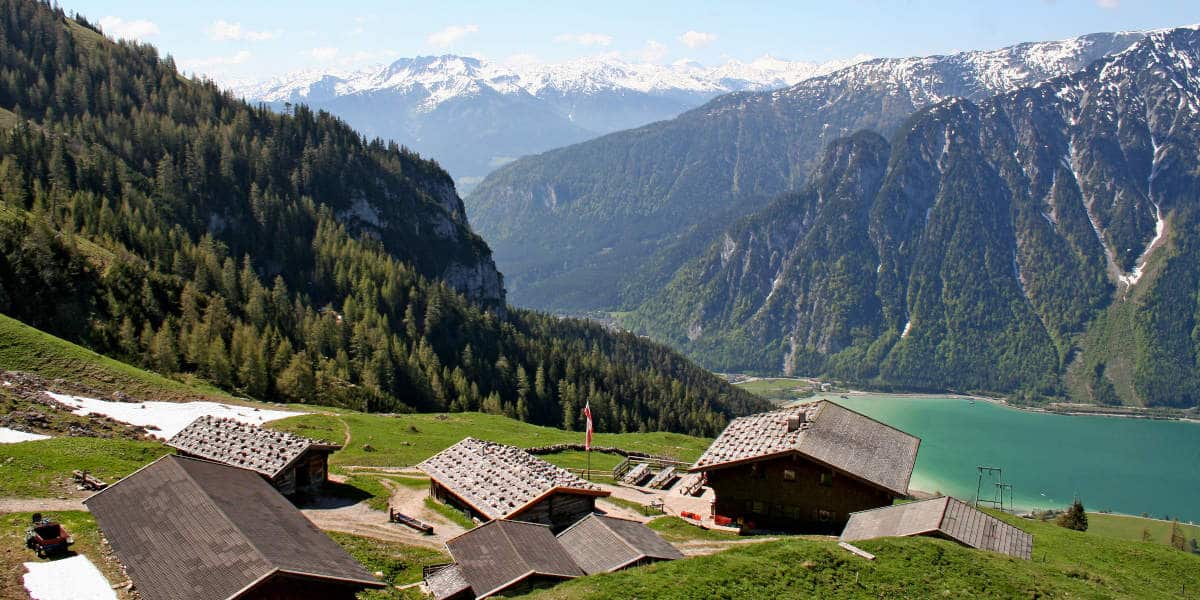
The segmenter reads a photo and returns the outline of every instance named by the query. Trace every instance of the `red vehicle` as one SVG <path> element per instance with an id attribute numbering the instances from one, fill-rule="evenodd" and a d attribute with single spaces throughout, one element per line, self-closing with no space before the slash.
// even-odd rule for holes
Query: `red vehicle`
<path id="1" fill-rule="evenodd" d="M 26 534 L 26 546 L 36 551 L 39 557 L 46 557 L 54 554 L 65 553 L 73 543 L 73 539 L 65 527 L 55 521 L 45 518 L 39 512 L 33 515 L 32 523 Z"/>

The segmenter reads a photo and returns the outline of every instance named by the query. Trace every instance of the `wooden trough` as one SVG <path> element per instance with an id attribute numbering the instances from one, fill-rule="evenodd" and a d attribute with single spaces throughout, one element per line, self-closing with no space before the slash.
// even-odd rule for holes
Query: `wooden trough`
<path id="1" fill-rule="evenodd" d="M 416 519 L 403 514 L 390 507 L 389 508 L 389 521 L 402 524 L 422 533 L 427 535 L 431 535 L 435 532 L 433 527 Z"/>
<path id="2" fill-rule="evenodd" d="M 107 483 L 91 475 L 85 471 L 77 470 L 73 470 L 73 478 L 76 483 L 84 489 L 92 491 L 99 491 L 109 487 Z"/>

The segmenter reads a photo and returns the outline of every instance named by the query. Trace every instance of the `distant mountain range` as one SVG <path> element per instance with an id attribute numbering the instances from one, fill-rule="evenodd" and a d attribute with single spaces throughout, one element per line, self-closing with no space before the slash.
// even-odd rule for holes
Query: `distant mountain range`
<path id="1" fill-rule="evenodd" d="M 868 57 L 819 63 L 780 60 L 766 56 L 750 62 L 731 61 L 711 69 L 690 61 L 666 65 L 632 63 L 604 55 L 555 64 L 536 63 L 509 65 L 461 56 L 445 55 L 400 59 L 388 65 L 349 72 L 312 70 L 281 76 L 268 81 L 235 85 L 234 94 L 283 109 L 286 103 L 302 103 L 334 113 L 368 136 L 394 140 L 439 161 L 455 178 L 461 189 L 468 189 L 495 168 L 517 158 L 675 116 L 718 95 L 735 91 L 775 89 L 836 70 Z"/>
<path id="2" fill-rule="evenodd" d="M 514 304 L 569 311 L 637 306 L 652 291 L 660 289 L 685 261 L 697 255 L 731 222 L 762 207 L 779 194 L 801 187 L 817 164 L 827 142 L 866 128 L 891 137 L 917 110 L 951 97 L 981 99 L 1081 69 L 1095 60 L 1123 50 L 1144 36 L 1140 33 L 1102 33 L 1060 41 L 1021 44 L 999 50 L 966 52 L 945 56 L 868 60 L 776 91 L 730 93 L 675 118 L 519 160 L 494 172 L 465 199 L 471 222 L 492 247 Z"/>
<path id="3" fill-rule="evenodd" d="M 919 112 L 888 140 L 867 131 L 832 142 L 815 168 L 810 184 L 727 228 L 626 321 L 683 349 L 713 368 L 818 374 L 911 389 L 985 390 L 1107 404 L 1194 407 L 1200 399 L 1200 30 L 1182 28 L 1148 34 L 1124 51 L 1098 61 L 1079 72 L 974 102 L 951 98 Z"/>

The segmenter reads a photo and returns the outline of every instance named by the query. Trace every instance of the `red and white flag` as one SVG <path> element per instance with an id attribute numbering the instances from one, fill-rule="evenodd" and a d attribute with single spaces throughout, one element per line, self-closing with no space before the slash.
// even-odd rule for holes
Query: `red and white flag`
<path id="1" fill-rule="evenodd" d="M 586 418 L 586 427 L 585 450 L 590 451 L 593 435 L 593 426 L 592 413 L 590 409 L 590 401 L 585 406 L 583 413 Z"/>

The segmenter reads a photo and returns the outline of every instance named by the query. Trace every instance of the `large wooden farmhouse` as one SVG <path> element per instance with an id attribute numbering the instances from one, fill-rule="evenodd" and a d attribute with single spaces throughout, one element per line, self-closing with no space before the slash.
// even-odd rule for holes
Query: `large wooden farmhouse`
<path id="1" fill-rule="evenodd" d="M 352 600 L 364 588 L 386 588 L 256 472 L 198 459 L 168 454 L 84 501 L 143 600 L 222 599 Z"/>
<path id="2" fill-rule="evenodd" d="M 714 492 L 713 516 L 727 518 L 743 527 L 837 532 L 847 522 L 850 513 L 890 505 L 896 497 L 905 497 L 921 440 L 829 401 L 819 401 L 733 420 L 690 470 L 703 473 Z"/>
<path id="3" fill-rule="evenodd" d="M 167 441 L 166 445 L 177 450 L 180 455 L 196 457 L 258 472 L 282 493 L 288 496 L 304 492 L 317 493 L 328 478 L 328 457 L 341 446 L 248 424 L 232 419 L 209 416 L 201 416 Z"/>
<path id="4" fill-rule="evenodd" d="M 472 517 L 483 521 L 507 519 L 550 525 L 555 531 L 562 530 L 595 510 L 595 497 L 608 496 L 609 492 L 578 477 L 566 470 L 546 462 L 518 448 L 468 437 L 418 465 L 431 479 L 430 493 L 436 499 L 467 511 Z"/>

